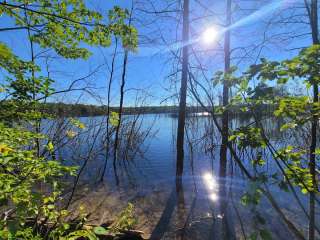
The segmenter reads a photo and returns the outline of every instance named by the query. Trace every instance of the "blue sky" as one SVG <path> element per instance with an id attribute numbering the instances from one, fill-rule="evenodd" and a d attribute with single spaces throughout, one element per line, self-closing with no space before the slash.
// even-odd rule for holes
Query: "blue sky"
<path id="1" fill-rule="evenodd" d="M 311 44 L 310 36 L 302 34 L 309 32 L 308 26 L 304 24 L 276 24 L 269 26 L 268 21 L 287 16 L 301 10 L 295 10 L 293 7 L 303 4 L 303 0 L 249 1 L 236 0 L 233 8 L 234 12 L 231 44 L 234 49 L 232 63 L 239 65 L 240 70 L 244 70 L 259 57 L 265 57 L 275 60 L 281 60 L 294 56 L 300 47 L 304 47 Z M 142 3 L 135 0 L 134 23 L 140 35 L 138 51 L 130 54 L 127 75 L 125 105 L 129 106 L 135 104 L 137 89 L 144 89 L 144 93 L 148 93 L 147 104 L 152 105 L 159 105 L 162 101 L 175 93 L 168 76 L 179 68 L 178 60 L 174 60 L 170 50 L 179 51 L 181 26 L 177 23 L 178 14 L 173 14 L 156 15 L 147 13 L 141 10 L 150 10 L 151 5 Z M 49 67 L 51 77 L 55 79 L 55 89 L 66 89 L 72 80 L 88 75 L 99 66 L 98 71 L 87 79 L 85 84 L 90 84 L 97 98 L 84 93 L 74 92 L 52 98 L 51 101 L 58 101 L 73 102 L 78 101 L 88 104 L 100 104 L 105 102 L 106 82 L 109 75 L 107 67 L 100 65 L 112 62 L 110 55 L 113 50 L 114 44 L 107 48 L 89 47 L 93 54 L 88 60 L 66 60 L 61 58 L 50 60 Z M 223 68 L 223 60 L 222 49 L 223 35 L 219 36 L 213 46 L 207 46 L 201 41 L 195 41 L 207 27 L 215 27 L 218 31 L 223 32 L 224 15 L 225 1 L 191 0 L 191 31 L 192 47 L 197 54 L 202 65 L 206 67 L 206 73 L 209 78 L 214 72 Z M 20 31 L 0 32 L 0 40 L 8 44 L 14 51 L 18 55 L 25 59 L 30 59 L 30 52 L 26 36 L 26 31 Z M 91 0 L 86 2 L 90 8 L 98 10 L 104 13 L 114 5 L 130 8 L 132 1 L 126 0 L 105 1 L 101 0 Z M 112 105 L 117 105 L 119 100 L 119 85 L 121 73 L 122 50 L 116 61 L 116 71 L 112 93 Z M 0 15 L 0 28 L 10 26 L 10 20 Z M 166 1 L 151 0 L 157 10 L 163 9 Z M 250 57 L 240 61 L 237 57 L 242 57 L 246 54 L 242 47 L 252 51 Z M 265 47 L 259 47 L 260 43 L 267 39 Z M 293 37 L 286 40 L 284 36 L 294 36 L 301 35 L 297 38 Z M 165 102 L 170 105 L 176 103 L 176 100 Z M 195 60 L 191 56 L 191 64 L 197 65 Z M 169 9 L 177 9 L 179 5 L 175 4 Z M 166 44 L 160 39 L 161 34 L 165 38 Z M 178 74 L 176 80 L 180 80 Z M 147 37 L 149 42 L 144 41 Z M 179 84 L 174 88 L 178 89 Z"/>

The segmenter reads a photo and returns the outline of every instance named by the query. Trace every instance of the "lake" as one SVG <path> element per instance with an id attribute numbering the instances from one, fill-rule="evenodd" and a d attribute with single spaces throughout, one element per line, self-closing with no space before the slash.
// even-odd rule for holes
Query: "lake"
<path id="1" fill-rule="evenodd" d="M 165 114 L 148 114 L 137 117 L 133 116 L 124 116 L 124 122 L 135 122 L 135 131 L 130 127 L 121 134 L 128 137 L 128 132 L 135 132 L 134 138 L 129 142 L 124 141 L 121 147 L 123 153 L 117 160 L 117 170 L 116 175 L 113 166 L 113 153 L 109 153 L 107 160 L 107 170 L 102 182 L 99 181 L 104 163 L 106 159 L 105 140 L 105 117 L 80 118 L 80 121 L 87 125 L 87 129 L 76 137 L 66 140 L 62 139 L 60 143 L 61 147 L 58 155 L 65 160 L 65 164 L 84 166 L 71 208 L 75 215 L 80 205 L 90 214 L 89 222 L 101 224 L 115 218 L 129 202 L 135 205 L 136 228 L 143 231 L 153 239 L 249 239 L 259 233 L 267 238 L 271 233 L 272 239 L 296 239 L 267 199 L 263 195 L 261 201 L 257 206 L 253 205 L 244 206 L 241 202 L 242 197 L 256 187 L 244 176 L 232 157 L 228 158 L 227 172 L 225 177 L 219 177 L 219 163 L 220 137 L 209 116 L 187 118 L 184 173 L 181 182 L 175 180 L 175 140 L 177 124 L 177 119 Z M 302 231 L 307 235 L 308 220 L 292 193 L 280 190 L 278 185 L 268 184 L 268 189 L 287 218 L 291 221 Z M 240 158 L 253 175 L 258 173 L 265 172 L 270 176 L 278 172 L 275 161 L 267 150 L 259 151 L 248 149 L 244 151 L 237 150 Z M 303 139 L 297 140 L 295 136 L 280 131 L 281 121 L 271 118 L 263 119 L 264 127 L 273 145 L 277 148 L 282 147 L 291 142 L 304 141 Z M 251 123 L 252 119 L 236 117 L 231 120 L 230 127 L 234 129 Z M 253 167 L 251 160 L 260 153 L 267 163 L 259 168 Z M 308 198 L 296 189 L 298 197 L 304 208 L 308 209 Z M 58 129 L 45 128 L 52 134 Z M 320 219 L 319 208 L 317 208 L 317 223 Z"/>

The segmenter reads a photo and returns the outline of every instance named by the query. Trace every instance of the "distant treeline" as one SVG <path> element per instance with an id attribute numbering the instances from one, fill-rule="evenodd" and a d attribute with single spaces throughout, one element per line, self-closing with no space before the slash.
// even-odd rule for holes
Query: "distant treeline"
<path id="1" fill-rule="evenodd" d="M 107 114 L 107 106 L 88 105 L 84 104 L 77 104 L 55 103 L 46 103 L 41 106 L 43 112 L 57 116 L 70 116 L 68 117 L 77 116 L 99 116 Z M 165 113 L 173 114 L 178 112 L 178 106 L 143 106 L 141 107 L 124 107 L 122 111 L 124 115 L 139 114 Z M 205 111 L 200 107 L 188 107 L 187 112 L 200 112 Z M 110 111 L 119 112 L 119 107 L 110 107 Z"/>
<path id="2" fill-rule="evenodd" d="M 107 111 L 107 107 L 105 106 L 90 105 L 82 104 L 51 103 L 46 103 L 41 105 L 42 112 L 50 114 L 55 116 L 62 117 L 78 117 L 95 116 L 99 116 L 106 115 Z M 178 114 L 178 106 L 143 106 L 141 107 L 123 107 L 123 114 L 127 115 L 136 114 L 150 114 L 165 113 L 169 114 L 174 117 Z M 272 113 L 275 109 L 274 105 L 263 104 L 258 107 L 257 111 L 263 115 Z M 230 110 L 230 115 L 246 115 L 246 113 L 241 110 L 245 106 L 233 106 Z M 187 113 L 192 113 L 203 112 L 207 111 L 203 108 L 198 106 L 188 106 L 187 109 Z M 119 112 L 119 107 L 110 107 L 110 111 Z M 218 109 L 218 107 L 215 108 Z M 216 113 L 219 114 L 219 112 Z"/>

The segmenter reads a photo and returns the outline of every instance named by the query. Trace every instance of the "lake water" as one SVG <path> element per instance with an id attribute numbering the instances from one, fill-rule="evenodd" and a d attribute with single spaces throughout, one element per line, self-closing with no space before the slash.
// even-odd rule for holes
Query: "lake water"
<path id="1" fill-rule="evenodd" d="M 88 160 L 81 174 L 80 181 L 71 209 L 76 213 L 79 205 L 83 205 L 90 214 L 89 221 L 96 224 L 100 224 L 116 218 L 117 214 L 130 202 L 135 205 L 136 228 L 143 231 L 153 239 L 249 239 L 256 233 L 260 233 L 267 238 L 269 231 L 273 239 L 296 239 L 266 198 L 262 197 L 260 204 L 256 206 L 244 206 L 240 200 L 245 193 L 254 187 L 240 171 L 233 159 L 229 156 L 226 177 L 219 177 L 219 163 L 220 137 L 209 117 L 194 117 L 187 120 L 187 133 L 185 149 L 185 160 L 184 175 L 182 181 L 177 183 L 175 179 L 175 139 L 177 123 L 177 119 L 164 114 L 154 115 L 140 115 L 142 123 L 138 129 L 143 133 L 148 132 L 148 136 L 142 140 L 138 137 L 131 143 L 139 146 L 138 150 L 129 153 L 130 157 L 126 160 L 118 159 L 117 170 L 117 183 L 112 163 L 112 153 L 108 158 L 107 171 L 102 183 L 98 181 L 106 156 L 103 141 L 103 130 L 105 119 L 101 117 L 87 118 L 80 118 L 87 126 L 91 126 L 75 139 L 71 140 L 64 146 L 59 154 L 68 163 L 82 166 L 84 162 Z M 303 234 L 307 236 L 308 219 L 291 193 L 284 192 L 276 186 L 269 184 L 268 188 L 287 218 L 291 220 Z M 259 172 L 267 172 L 270 176 L 277 171 L 275 162 L 267 151 L 261 153 L 266 162 L 264 166 L 257 169 L 252 166 L 251 161 L 257 152 L 250 150 L 238 152 L 242 160 L 252 174 Z M 275 147 L 281 147 L 291 141 L 296 141 L 294 136 L 280 132 L 281 123 L 272 119 L 268 119 L 263 122 L 267 133 Z M 233 118 L 230 125 L 234 128 L 250 123 L 250 119 Z M 304 207 L 308 210 L 307 197 L 297 191 L 299 198 Z M 125 116 L 125 121 L 129 121 L 135 116 Z M 317 219 L 319 224 L 319 208 L 317 208 Z"/>

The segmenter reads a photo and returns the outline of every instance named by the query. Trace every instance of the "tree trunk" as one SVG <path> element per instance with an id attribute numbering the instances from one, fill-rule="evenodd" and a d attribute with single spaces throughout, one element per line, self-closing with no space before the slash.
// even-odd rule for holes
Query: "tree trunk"
<path id="1" fill-rule="evenodd" d="M 317 139 L 318 117 L 314 114 L 313 116 L 311 132 L 310 158 L 309 163 L 309 169 L 312 176 L 312 182 L 313 188 L 310 192 L 309 203 L 309 213 L 310 217 L 309 222 L 309 240 L 315 240 L 315 192 L 317 191 L 316 172 L 316 157 L 315 152 L 317 145 Z M 319 44 L 318 18 L 318 0 L 311 0 L 310 8 L 305 0 L 306 7 L 308 11 L 312 36 L 313 44 Z M 317 103 L 319 100 L 319 91 L 318 84 L 314 82 L 313 87 L 313 103 Z"/>
<path id="2" fill-rule="evenodd" d="M 127 68 L 128 56 L 129 50 L 125 49 L 123 62 L 122 71 L 121 81 L 120 92 L 120 100 L 119 109 L 118 124 L 116 128 L 115 139 L 114 148 L 114 152 L 113 165 L 116 183 L 117 185 L 119 184 L 119 180 L 117 172 L 117 166 L 118 152 L 119 138 L 120 128 L 121 130 L 122 116 L 123 104 L 124 100 L 125 88 L 126 72 Z M 132 18 L 133 6 L 132 4 L 129 19 L 129 24 L 127 25 L 131 26 Z"/>
<path id="3" fill-rule="evenodd" d="M 189 38 L 189 0 L 184 0 L 183 9 L 183 28 L 182 32 L 183 36 L 183 43 L 184 45 L 182 51 L 182 72 L 180 92 L 179 113 L 178 119 L 177 138 L 177 153 L 176 172 L 176 176 L 180 177 L 183 173 L 184 157 L 184 133 L 185 127 L 186 105 L 187 84 L 188 76 L 188 45 L 187 45 Z"/>
<path id="4" fill-rule="evenodd" d="M 116 127 L 115 139 L 114 146 L 114 151 L 113 166 L 116 179 L 116 183 L 118 184 L 119 180 L 118 181 L 117 168 L 118 151 L 119 139 L 119 135 L 121 127 L 123 103 L 124 101 L 124 92 L 126 73 L 128 57 L 128 50 L 125 50 L 123 63 L 123 67 L 121 80 L 120 93 L 120 103 L 119 107 L 118 124 Z"/>
<path id="5" fill-rule="evenodd" d="M 229 129 L 228 128 L 228 124 L 229 120 L 228 111 L 227 109 L 224 109 L 222 117 L 222 141 L 220 151 L 220 176 L 225 176 L 226 174 L 227 160 L 227 153 L 228 133 Z M 225 34 L 224 45 L 225 68 L 224 71 L 227 72 L 230 70 L 230 30 L 227 30 Z M 229 90 L 228 83 L 224 81 L 223 86 L 223 108 L 227 107 L 229 98 Z M 231 0 L 227 0 L 226 15 L 226 27 L 228 27 L 231 23 Z"/>
<path id="6" fill-rule="evenodd" d="M 114 52 L 112 58 L 111 68 L 110 73 L 108 84 L 107 99 L 107 119 L 106 125 L 107 123 L 106 130 L 106 156 L 100 181 L 103 181 L 104 176 L 106 171 L 109 155 L 110 140 L 109 131 L 109 123 L 110 111 L 111 93 L 111 89 L 114 72 L 115 65 L 115 61 L 117 53 L 118 40 L 116 37 L 115 42 L 115 47 Z"/>

